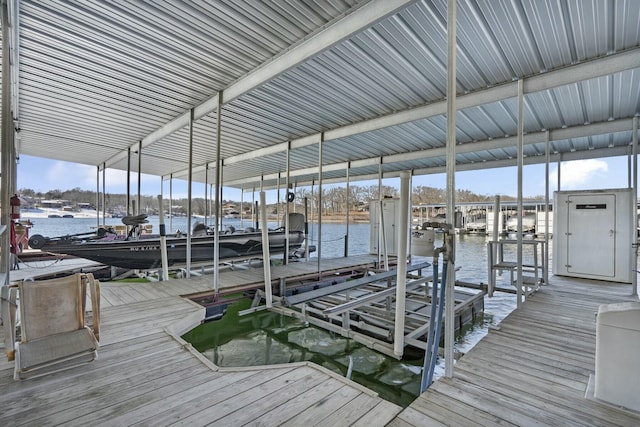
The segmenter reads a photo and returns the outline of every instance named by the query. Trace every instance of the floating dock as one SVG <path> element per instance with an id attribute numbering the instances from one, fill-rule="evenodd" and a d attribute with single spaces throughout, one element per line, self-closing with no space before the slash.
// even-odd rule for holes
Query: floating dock
<path id="1" fill-rule="evenodd" d="M 288 424 L 425 426 L 431 425 L 640 425 L 640 414 L 628 412 L 584 397 L 589 377 L 594 371 L 595 335 L 595 314 L 599 304 L 633 300 L 629 285 L 556 277 L 509 316 L 457 362 L 453 378 L 440 378 L 406 409 L 383 400 L 370 390 L 311 363 L 243 368 L 218 368 L 178 337 L 204 319 L 204 308 L 181 296 L 211 289 L 210 276 L 153 283 L 102 283 L 102 345 L 97 361 L 65 371 L 22 382 L 13 382 L 13 363 L 0 358 L 0 393 L 4 397 L 0 425 L 50 425 L 66 423 L 73 425 L 165 425 L 174 423 L 194 425 L 273 425 Z M 237 272 L 221 274 L 222 284 L 235 283 Z M 326 265 L 347 263 L 349 259 L 326 260 Z"/>

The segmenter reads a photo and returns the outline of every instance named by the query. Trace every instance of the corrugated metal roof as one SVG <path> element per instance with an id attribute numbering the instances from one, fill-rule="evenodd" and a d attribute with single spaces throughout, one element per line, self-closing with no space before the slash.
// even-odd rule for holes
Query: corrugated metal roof
<path id="1" fill-rule="evenodd" d="M 126 169 L 128 161 L 119 154 L 131 147 L 135 153 L 138 141 L 227 88 L 249 81 L 260 71 L 321 36 L 330 34 L 347 17 L 362 21 L 364 13 L 395 2 L 344 0 L 203 1 L 135 0 L 114 2 L 88 1 L 79 2 L 22 0 L 20 4 L 19 111 L 20 153 L 80 163 Z M 291 168 L 298 183 L 318 178 L 308 170 L 318 166 L 317 143 L 322 135 L 342 134 L 323 143 L 324 178 L 337 181 L 347 176 L 343 162 L 352 161 L 351 178 L 377 174 L 376 159 L 382 159 L 382 171 L 390 177 L 403 169 L 424 173 L 443 171 L 446 121 L 442 108 L 446 85 L 446 0 L 413 1 L 343 40 L 300 58 L 291 66 L 251 90 L 226 102 L 223 94 L 221 158 L 243 157 L 222 171 L 226 184 L 247 187 L 274 181 L 285 168 L 285 152 L 250 155 L 255 151 L 292 142 Z M 470 107 L 460 107 L 457 119 L 457 139 L 466 149 L 456 156 L 461 167 L 488 167 L 510 161 L 516 156 L 517 108 L 514 91 L 506 96 L 494 95 L 520 77 L 538 82 L 536 88 L 525 95 L 525 133 L 564 129 L 596 129 L 585 125 L 622 121 L 640 113 L 640 61 L 623 55 L 630 50 L 640 58 L 640 2 L 529 0 L 498 2 L 490 0 L 469 0 L 458 3 L 457 87 L 459 97 L 468 94 L 482 100 Z M 190 133 L 185 127 L 142 148 L 142 172 L 156 175 L 186 177 Z M 631 143 L 631 129 L 615 130 L 606 135 L 584 136 L 552 141 L 552 152 L 605 156 Z M 215 111 L 195 121 L 193 133 L 194 180 L 204 180 L 204 166 L 215 166 Z M 610 59 L 595 78 L 586 72 L 584 64 L 597 58 Z M 532 159 L 544 155 L 545 143 L 527 144 L 524 155 Z M 556 84 L 554 71 L 569 69 L 571 77 Z M 395 125 L 372 125 L 400 117 Z"/>

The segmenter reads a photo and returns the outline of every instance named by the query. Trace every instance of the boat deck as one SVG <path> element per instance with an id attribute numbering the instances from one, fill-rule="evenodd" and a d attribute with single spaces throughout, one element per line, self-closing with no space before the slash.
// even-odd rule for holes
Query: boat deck
<path id="1" fill-rule="evenodd" d="M 441 378 L 399 415 L 390 425 L 395 426 L 430 426 L 453 425 L 476 426 L 544 425 L 573 426 L 640 426 L 640 414 L 622 410 L 606 404 L 584 398 L 588 383 L 595 368 L 595 315 L 600 304 L 638 300 L 630 296 L 632 286 L 598 281 L 563 278 L 554 275 L 549 285 L 543 287 L 526 301 L 521 309 L 513 312 L 456 363 L 453 378 Z"/>

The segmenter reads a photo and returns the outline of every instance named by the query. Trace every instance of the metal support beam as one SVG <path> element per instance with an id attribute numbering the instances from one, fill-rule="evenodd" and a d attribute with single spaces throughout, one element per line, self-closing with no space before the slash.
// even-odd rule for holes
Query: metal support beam
<path id="1" fill-rule="evenodd" d="M 455 274 L 455 185 L 456 159 L 456 105 L 457 101 L 456 90 L 456 51 L 457 43 L 456 39 L 457 25 L 456 19 L 457 15 L 456 6 L 456 0 L 448 0 L 447 13 L 447 86 L 446 113 L 447 125 L 446 158 L 447 222 L 451 227 L 447 244 L 448 272 L 446 283 L 445 296 L 445 377 L 453 378 L 453 353 L 455 326 L 455 303 L 454 296 Z"/>
<path id="2" fill-rule="evenodd" d="M 550 198 L 550 133 L 548 130 L 546 133 L 547 138 L 545 146 L 545 247 L 545 253 L 543 254 L 544 262 L 546 267 L 544 273 L 544 284 L 548 285 L 548 268 L 550 260 L 549 255 L 549 216 L 549 207 L 551 203 Z"/>
<path id="3" fill-rule="evenodd" d="M 611 121 L 594 123 L 553 130 L 549 131 L 549 137 L 551 142 L 597 135 L 603 135 L 622 132 L 630 132 L 633 127 L 633 118 L 627 118 Z M 361 159 L 322 165 L 325 172 L 344 170 L 349 162 L 350 168 L 358 168 L 383 164 L 389 164 L 418 159 L 426 159 L 442 157 L 446 157 L 446 146 L 441 147 L 398 154 Z M 503 138 L 495 138 L 479 141 L 462 143 L 456 147 L 456 153 L 461 154 L 515 147 L 517 143 L 517 135 Z M 546 144 L 547 131 L 526 133 L 523 139 L 525 146 L 535 144 Z M 315 166 L 291 171 L 291 177 L 297 177 L 311 175 L 316 172 Z M 237 180 L 229 181 L 229 185 L 239 186 L 253 183 L 257 178 L 250 177 Z M 579 156 L 581 152 L 587 158 L 592 158 L 592 152 L 599 150 L 590 150 L 588 151 L 571 153 L 572 156 Z M 277 174 L 264 175 L 264 180 L 277 179 Z M 417 174 L 424 173 L 422 169 L 416 169 Z M 482 168 L 482 166 L 475 163 L 476 168 Z M 606 148 L 602 153 L 612 149 Z M 224 164 L 228 164 L 226 158 Z M 396 176 L 400 176 L 398 171 Z"/>
<path id="4" fill-rule="evenodd" d="M 345 245 L 344 256 L 348 258 L 349 250 L 349 242 L 350 220 L 350 164 L 351 163 L 347 162 L 347 167 L 345 172 L 346 176 L 346 224 Z"/>
<path id="5" fill-rule="evenodd" d="M 285 194 L 285 235 L 289 236 L 290 222 L 289 224 L 290 205 L 296 202 L 295 201 L 289 202 L 289 192 L 291 191 L 290 184 L 290 146 L 286 152 L 286 172 L 285 185 L 286 189 Z M 290 239 L 287 237 L 285 244 L 285 252 L 283 261 L 285 266 L 288 264 L 289 255 Z"/>
<path id="6" fill-rule="evenodd" d="M 402 10 L 418 0 L 373 0 L 363 4 L 358 4 L 328 24 L 321 30 L 306 37 L 276 57 L 270 58 L 263 64 L 236 81 L 223 91 L 213 96 L 202 103 L 172 120 L 148 135 L 143 140 L 144 147 L 171 134 L 188 125 L 190 121 L 197 120 L 212 112 L 222 103 L 226 104 L 247 93 L 342 42 L 365 30 L 380 21 Z M 110 166 L 121 159 L 121 155 L 117 155 L 106 161 Z"/>
<path id="7" fill-rule="evenodd" d="M 98 229 L 100 226 L 100 169 L 99 165 L 97 166 L 96 167 L 96 196 L 95 200 L 96 218 L 96 225 Z"/>
<path id="8" fill-rule="evenodd" d="M 573 65 L 523 79 L 525 94 L 542 91 L 578 82 L 596 78 L 640 67 L 640 47 L 593 60 Z M 431 103 L 356 123 L 324 131 L 325 142 L 356 135 L 363 133 L 437 116 L 445 114 L 447 110 L 447 100 Z M 464 109 L 505 100 L 516 98 L 518 94 L 518 82 L 510 82 L 457 97 L 457 105 L 459 109 Z M 287 143 L 282 143 L 248 153 L 230 157 L 225 161 L 229 164 L 261 157 L 286 150 Z M 299 138 L 291 141 L 291 147 L 295 149 L 315 144 L 319 134 L 315 134 Z"/>
<path id="9" fill-rule="evenodd" d="M 107 212 L 106 203 L 106 169 L 103 163 L 102 174 L 102 202 L 103 222 L 103 226 L 106 226 L 106 216 Z"/>
<path id="10" fill-rule="evenodd" d="M 137 182 L 137 211 L 133 214 L 140 214 L 141 210 L 141 181 L 142 159 L 142 145 L 141 140 L 138 145 L 138 159 Z"/>
<path id="11" fill-rule="evenodd" d="M 400 199 L 400 214 L 398 232 L 398 257 L 396 283 L 396 297 L 394 339 L 394 354 L 399 357 L 402 357 L 404 348 L 405 315 L 406 284 L 407 264 L 406 265 L 409 228 L 408 220 L 410 212 L 410 187 L 409 183 L 410 175 L 407 171 L 401 174 Z"/>
<path id="12" fill-rule="evenodd" d="M 131 176 L 130 178 L 131 170 L 131 148 L 127 148 L 127 191 L 126 204 L 127 202 L 126 211 L 127 215 L 131 214 L 130 208 L 131 200 Z"/>
<path id="13" fill-rule="evenodd" d="M 12 116 L 11 96 L 12 92 L 11 62 L 7 59 L 11 56 L 9 10 L 8 2 L 2 0 L 1 4 L 2 34 L 2 106 L 1 130 L 0 171 L 1 175 L 0 182 L 0 205 L 2 206 L 0 224 L 0 240 L 2 249 L 0 253 L 0 275 L 3 279 L 0 283 L 0 287 L 9 284 L 9 273 L 11 268 L 10 243 L 10 225 L 12 221 L 10 213 L 10 199 L 14 192 L 16 184 L 13 178 L 12 170 L 15 163 L 14 126 Z"/>
<path id="14" fill-rule="evenodd" d="M 220 92 L 217 98 L 216 121 L 216 152 L 215 150 L 216 156 L 215 160 L 216 164 L 215 197 L 215 201 L 214 205 L 216 213 L 214 220 L 214 290 L 217 294 L 220 288 L 219 279 L 219 258 L 220 254 L 219 247 L 219 241 L 221 214 L 221 196 L 222 179 L 221 142 L 222 101 L 222 94 Z"/>
<path id="15" fill-rule="evenodd" d="M 318 279 L 321 280 L 322 276 L 321 262 L 322 242 L 322 207 L 323 201 L 322 197 L 323 191 L 323 152 L 324 134 L 320 133 L 320 140 L 318 144 L 318 210 L 317 243 L 316 247 L 317 257 Z"/>
<path id="16" fill-rule="evenodd" d="M 633 151 L 633 207 L 632 205 L 633 212 L 632 216 L 633 222 L 631 229 L 635 230 L 638 224 L 637 220 L 638 218 L 637 212 L 638 200 L 638 122 L 639 118 L 634 116 L 633 127 L 632 143 Z M 637 270 L 638 246 L 638 240 L 637 231 L 634 234 L 634 254 L 632 266 L 633 270 L 632 279 L 632 296 L 638 297 Z"/>
<path id="17" fill-rule="evenodd" d="M 524 153 L 524 144 L 523 140 L 524 128 L 524 81 L 518 80 L 518 98 L 517 102 L 518 108 L 517 137 L 518 141 L 517 148 L 517 161 L 518 165 L 517 170 L 517 226 L 517 308 L 520 308 L 522 303 L 523 289 L 522 267 L 523 261 L 523 249 L 522 245 L 523 233 L 523 177 Z"/>
<path id="18" fill-rule="evenodd" d="M 557 191 L 561 191 L 561 164 L 563 160 L 563 155 L 561 152 L 558 156 L 557 161 Z"/>
<path id="19" fill-rule="evenodd" d="M 189 130 L 188 137 L 188 166 L 189 174 L 188 172 L 187 204 L 186 247 L 186 277 L 190 279 L 191 267 L 191 232 L 192 204 L 191 206 L 192 198 L 192 187 L 193 181 L 192 177 L 193 169 L 192 171 L 193 163 L 193 138 L 194 116 L 194 111 L 193 108 L 190 112 Z"/>

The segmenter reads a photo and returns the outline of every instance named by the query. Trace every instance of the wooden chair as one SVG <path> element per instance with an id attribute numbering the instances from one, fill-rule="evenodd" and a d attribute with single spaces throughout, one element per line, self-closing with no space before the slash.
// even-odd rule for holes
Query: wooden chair
<path id="1" fill-rule="evenodd" d="M 28 376 L 32 376 L 59 371 L 81 363 L 86 363 L 96 359 L 99 339 L 100 307 L 99 282 L 90 274 L 78 273 L 67 277 L 47 280 L 19 282 L 17 286 L 17 296 L 20 318 L 20 341 L 15 342 L 15 362 L 14 379 L 18 380 Z M 90 287 L 92 328 L 86 326 L 86 315 L 87 287 Z M 8 290 L 5 306 L 11 307 L 15 302 L 15 292 Z M 5 337 L 8 341 L 17 339 L 15 333 L 7 336 L 5 331 Z M 15 331 L 16 322 L 13 316 L 11 330 Z M 41 374 L 29 375 L 41 369 Z"/>

